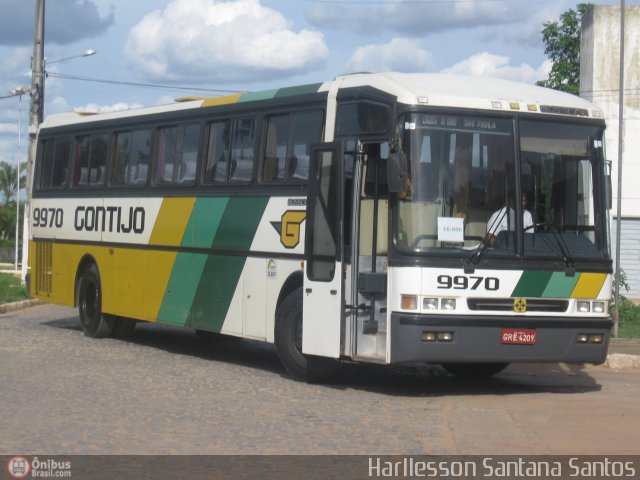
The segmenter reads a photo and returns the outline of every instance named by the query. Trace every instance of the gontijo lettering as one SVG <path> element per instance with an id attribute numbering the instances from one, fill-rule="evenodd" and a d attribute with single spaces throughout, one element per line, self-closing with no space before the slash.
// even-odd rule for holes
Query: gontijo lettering
<path id="1" fill-rule="evenodd" d="M 87 207 L 80 206 L 75 209 L 74 224 L 76 231 L 82 231 L 128 233 L 132 232 L 138 234 L 143 234 L 145 226 L 145 209 L 142 207 L 131 207 L 127 208 L 112 206 L 103 207 L 99 206 L 94 207 L 92 206 Z"/>

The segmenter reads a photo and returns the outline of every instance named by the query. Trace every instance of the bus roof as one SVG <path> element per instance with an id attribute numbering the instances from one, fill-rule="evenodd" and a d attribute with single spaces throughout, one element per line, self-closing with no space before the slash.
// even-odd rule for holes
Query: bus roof
<path id="1" fill-rule="evenodd" d="M 226 105 L 308 94 L 328 92 L 335 89 L 372 87 L 396 97 L 400 104 L 466 108 L 486 110 L 522 111 L 596 118 L 603 118 L 602 111 L 591 103 L 577 96 L 528 84 L 501 79 L 444 74 L 404 73 L 362 73 L 342 75 L 329 82 L 256 92 L 240 93 L 221 97 L 201 98 L 164 105 L 133 109 L 117 112 L 103 113 L 71 112 L 48 115 L 40 127 L 45 128 L 162 113 L 206 107 Z"/>

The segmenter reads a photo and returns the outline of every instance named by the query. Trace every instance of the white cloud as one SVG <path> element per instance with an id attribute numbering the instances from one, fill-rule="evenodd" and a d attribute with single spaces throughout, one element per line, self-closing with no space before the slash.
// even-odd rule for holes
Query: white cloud
<path id="1" fill-rule="evenodd" d="M 528 83 L 534 83 L 539 80 L 547 78 L 551 65 L 549 60 L 545 61 L 537 69 L 530 65 L 523 63 L 518 66 L 514 66 L 510 65 L 511 58 L 507 56 L 496 55 L 485 51 L 480 53 L 475 54 L 464 60 L 448 68 L 442 70 L 442 73 L 465 74 L 475 76 L 500 78 Z"/>
<path id="2" fill-rule="evenodd" d="M 370 44 L 357 48 L 348 62 L 348 68 L 352 71 L 361 71 L 378 72 L 383 71 L 416 72 L 424 71 L 430 68 L 432 61 L 432 54 L 424 48 L 417 42 L 404 38 L 394 38 L 385 44 Z"/>
<path id="3" fill-rule="evenodd" d="M 212 0 L 173 0 L 164 11 L 157 10 L 145 16 L 130 32 L 125 48 L 125 55 L 129 64 L 148 78 L 155 80 L 223 81 L 243 81 L 262 80 L 305 72 L 321 66 L 329 54 L 322 33 L 307 29 L 296 32 L 291 29 L 290 22 L 279 12 L 261 5 L 259 0 L 239 0 L 227 2 Z"/>
<path id="4" fill-rule="evenodd" d="M 88 113 L 108 113 L 125 111 L 131 109 L 140 108 L 144 105 L 137 103 L 130 104 L 123 102 L 119 102 L 112 105 L 99 105 L 95 103 L 90 103 L 84 106 L 78 107 L 74 107 L 73 111 L 77 112 Z"/>
<path id="5" fill-rule="evenodd" d="M 400 32 L 405 35 L 425 36 L 429 34 L 459 28 L 471 28 L 494 25 L 503 25 L 523 22 L 536 7 L 536 3 L 529 0 L 514 0 L 507 5 L 503 2 L 490 2 L 478 0 L 471 0 L 456 2 L 405 2 L 401 0 L 373 5 L 362 6 L 326 5 L 315 5 L 306 12 L 306 18 L 313 25 L 324 28 L 340 28 L 355 29 L 363 34 L 379 34 L 381 30 Z M 519 11 L 519 15 L 506 14 L 515 8 Z"/>

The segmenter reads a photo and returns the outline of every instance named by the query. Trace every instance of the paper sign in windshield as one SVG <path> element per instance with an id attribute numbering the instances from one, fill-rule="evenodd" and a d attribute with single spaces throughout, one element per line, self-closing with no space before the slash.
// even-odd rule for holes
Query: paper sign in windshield
<path id="1" fill-rule="evenodd" d="M 455 217 L 438 217 L 438 241 L 447 242 L 464 242 L 464 219 Z"/>

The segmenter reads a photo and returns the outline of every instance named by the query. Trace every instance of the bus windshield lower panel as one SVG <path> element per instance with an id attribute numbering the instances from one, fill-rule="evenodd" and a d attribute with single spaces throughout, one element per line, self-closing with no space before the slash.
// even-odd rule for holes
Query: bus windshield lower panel
<path id="1" fill-rule="evenodd" d="M 409 159 L 410 171 L 406 191 L 399 194 L 397 213 L 395 217 L 395 244 L 401 252 L 422 255 L 433 255 L 471 258 L 481 252 L 484 259 L 516 257 L 561 260 L 567 263 L 583 258 L 591 260 L 608 260 L 608 250 L 602 146 L 603 127 L 554 121 L 540 121 L 470 115 L 413 113 L 406 116 L 401 125 L 403 150 Z"/>

